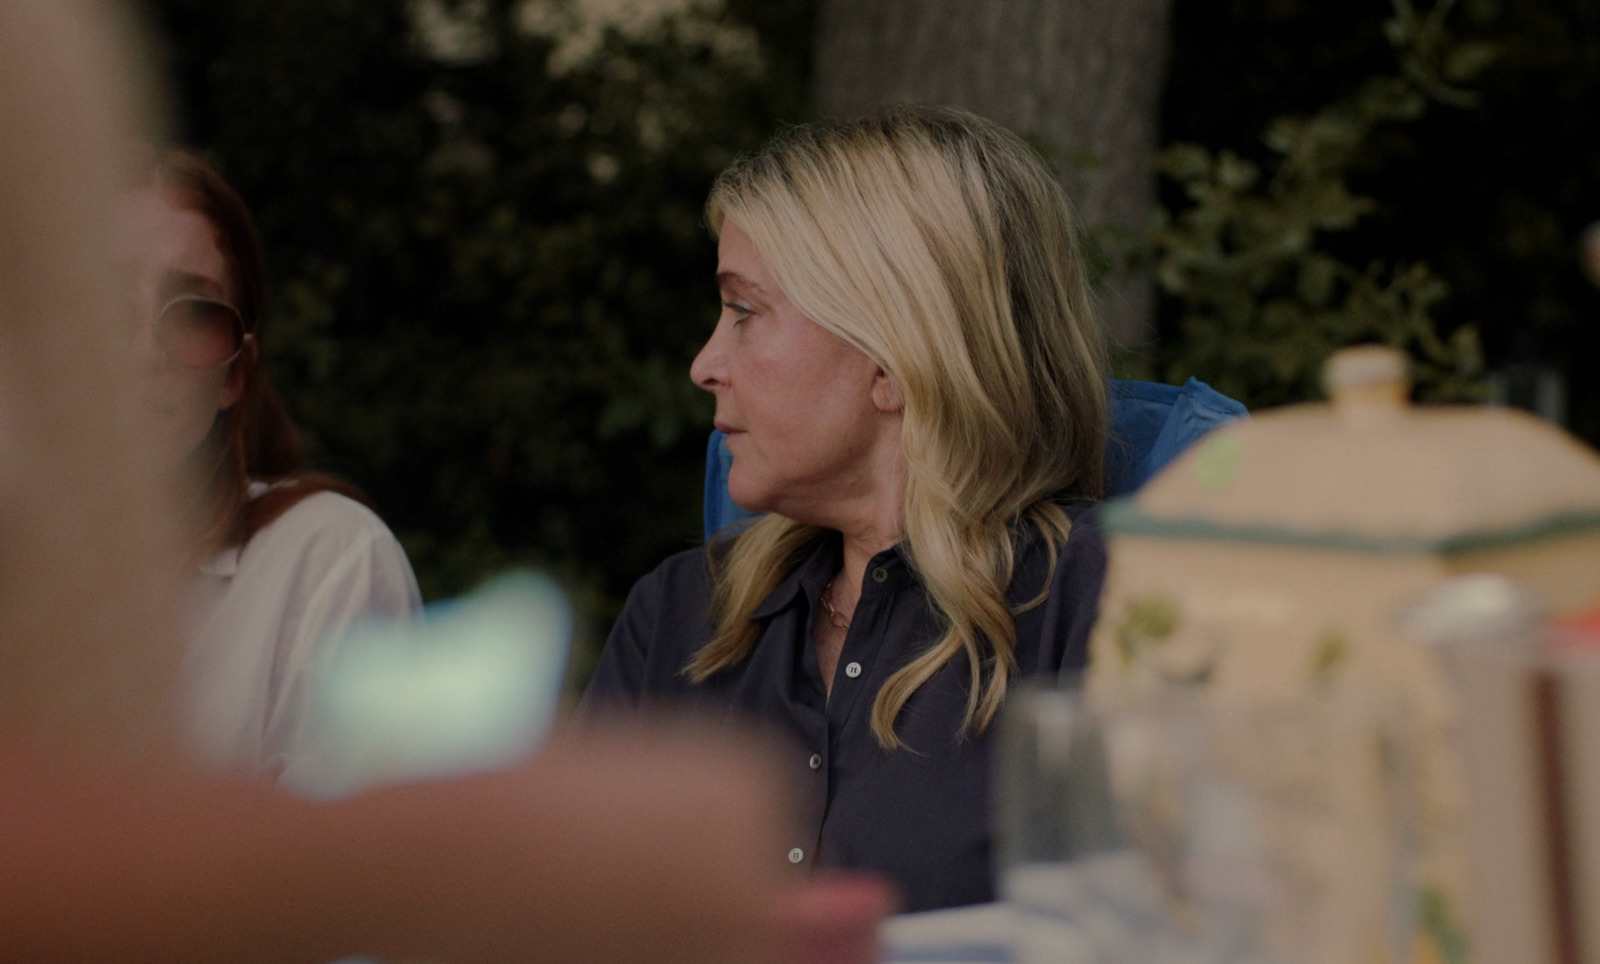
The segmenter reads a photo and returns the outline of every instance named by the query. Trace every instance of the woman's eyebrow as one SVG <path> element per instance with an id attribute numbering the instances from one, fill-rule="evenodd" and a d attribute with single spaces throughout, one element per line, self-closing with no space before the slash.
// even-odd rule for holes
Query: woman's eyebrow
<path id="1" fill-rule="evenodd" d="M 214 279 L 206 275 L 176 270 L 171 270 L 164 275 L 160 290 L 163 298 L 184 294 L 196 294 L 208 297 L 222 298 L 225 294 L 224 287 Z"/>
<path id="2" fill-rule="evenodd" d="M 761 293 L 763 289 L 743 276 L 733 271 L 719 271 L 715 277 L 719 288 L 732 287 L 756 293 Z"/>

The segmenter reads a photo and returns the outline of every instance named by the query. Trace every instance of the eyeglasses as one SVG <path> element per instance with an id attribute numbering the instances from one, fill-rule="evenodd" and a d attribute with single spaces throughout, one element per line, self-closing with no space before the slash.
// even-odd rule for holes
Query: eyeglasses
<path id="1" fill-rule="evenodd" d="M 245 330 L 245 324 L 239 310 L 224 302 L 197 296 L 181 296 L 170 301 L 160 310 L 153 324 L 155 344 L 171 362 L 187 367 L 206 368 L 226 365 L 237 359 L 254 336 Z"/>

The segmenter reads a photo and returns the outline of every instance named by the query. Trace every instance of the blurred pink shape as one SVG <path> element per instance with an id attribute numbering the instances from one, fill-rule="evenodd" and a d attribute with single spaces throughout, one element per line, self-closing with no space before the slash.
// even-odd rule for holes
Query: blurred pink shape
<path id="1" fill-rule="evenodd" d="M 819 877 L 797 888 L 788 895 L 780 911 L 782 946 L 778 960 L 785 964 L 876 964 L 879 958 L 879 928 L 898 902 L 893 886 L 886 879 L 872 874 L 850 872 Z"/>

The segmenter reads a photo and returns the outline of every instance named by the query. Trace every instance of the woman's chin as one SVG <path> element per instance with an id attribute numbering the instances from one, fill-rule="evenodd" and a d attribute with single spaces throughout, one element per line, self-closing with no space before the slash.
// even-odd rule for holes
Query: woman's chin
<path id="1" fill-rule="evenodd" d="M 211 427 L 186 424 L 184 419 L 170 417 L 153 421 L 148 439 L 153 456 L 164 469 L 189 481 L 190 477 L 203 474 L 208 466 L 207 441 Z"/>
<path id="2" fill-rule="evenodd" d="M 729 496 L 734 505 L 747 512 L 759 514 L 776 512 L 782 514 L 781 500 L 772 492 L 760 489 L 747 489 L 729 485 Z"/>
<path id="3" fill-rule="evenodd" d="M 763 513 L 773 511 L 773 507 L 770 501 L 757 495 L 751 496 L 743 496 L 734 491 L 730 487 L 729 496 L 734 505 L 748 512 L 757 513 Z"/>
<path id="4" fill-rule="evenodd" d="M 761 480 L 750 478 L 749 473 L 741 471 L 739 463 L 736 459 L 730 467 L 727 479 L 726 488 L 729 499 L 739 508 L 753 512 L 763 512 L 770 510 L 770 487 L 762 484 Z"/>

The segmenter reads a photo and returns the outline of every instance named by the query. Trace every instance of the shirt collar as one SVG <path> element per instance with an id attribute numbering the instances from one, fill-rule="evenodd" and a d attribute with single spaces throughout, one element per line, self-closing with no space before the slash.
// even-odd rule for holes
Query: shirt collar
<path id="1" fill-rule="evenodd" d="M 793 605 L 802 604 L 808 609 L 814 607 L 826 583 L 840 569 L 842 552 L 842 537 L 837 531 L 827 530 L 815 542 L 806 558 L 785 577 L 751 614 L 750 619 L 764 620 Z M 898 544 L 876 554 L 868 563 L 867 572 L 870 579 L 876 569 L 884 569 L 884 581 L 889 588 L 896 589 L 914 578 Z M 1030 523 L 1012 536 L 1018 560 L 1033 550 L 1043 535 L 1039 527 Z M 1071 500 L 1061 504 L 1077 525 L 1097 504 L 1089 500 Z"/>
<path id="2" fill-rule="evenodd" d="M 215 577 L 230 578 L 236 574 L 243 546 L 232 546 L 219 551 L 200 563 L 198 568 L 202 574 Z M 256 499 L 272 487 L 269 483 L 258 480 L 251 480 L 248 484 L 246 495 L 247 499 Z"/>
<path id="3" fill-rule="evenodd" d="M 199 568 L 200 572 L 205 575 L 224 578 L 231 578 L 236 574 L 242 547 L 235 546 L 218 551 L 200 563 Z"/>
<path id="4" fill-rule="evenodd" d="M 808 609 L 814 607 L 828 581 L 837 573 L 842 563 L 842 538 L 838 532 L 830 530 L 824 533 L 813 545 L 809 553 L 774 589 L 751 614 L 750 619 L 763 620 L 793 605 L 803 605 Z M 878 568 L 886 569 L 897 586 L 903 578 L 907 567 L 897 544 L 878 553 L 869 561 L 867 569 L 869 573 Z"/>

